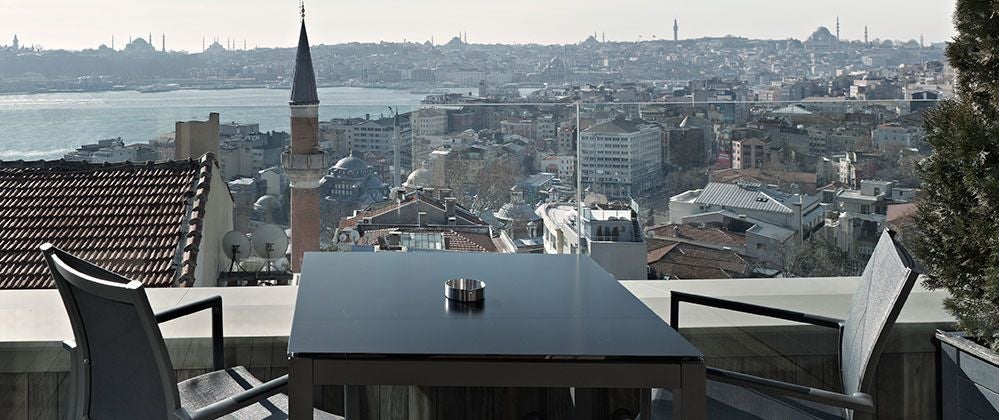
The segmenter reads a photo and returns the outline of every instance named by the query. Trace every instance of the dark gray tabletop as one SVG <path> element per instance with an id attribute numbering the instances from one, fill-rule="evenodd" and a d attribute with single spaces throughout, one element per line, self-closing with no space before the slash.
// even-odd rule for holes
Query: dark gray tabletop
<path id="1" fill-rule="evenodd" d="M 372 356 L 481 358 L 520 356 L 539 359 L 563 357 L 570 358 L 684 360 L 700 358 L 704 355 L 683 338 L 588 256 L 466 253 L 381 253 L 309 253 L 305 254 L 289 343 L 290 357 L 368 357 Z M 468 277 L 486 281 L 485 299 L 480 308 L 447 302 L 442 286 L 446 279 Z"/>

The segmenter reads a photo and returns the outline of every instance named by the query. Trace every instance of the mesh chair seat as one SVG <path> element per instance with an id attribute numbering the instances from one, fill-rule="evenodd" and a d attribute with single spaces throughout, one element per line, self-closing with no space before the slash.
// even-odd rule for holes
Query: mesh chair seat
<path id="1" fill-rule="evenodd" d="M 707 385 L 707 419 L 742 420 L 802 419 L 807 420 L 820 420 L 843 419 L 844 414 L 842 409 L 822 404 L 766 394 L 749 388 L 708 380 Z M 653 389 L 652 420 L 673 420 L 673 395 L 666 389 Z M 646 419 L 640 415 L 639 419 Z"/>
<path id="2" fill-rule="evenodd" d="M 262 382 L 250 373 L 242 366 L 238 366 L 204 374 L 179 383 L 178 388 L 182 406 L 190 410 L 198 409 L 246 390 L 259 386 Z M 288 418 L 288 397 L 283 394 L 277 394 L 264 401 L 244 408 L 223 417 L 223 419 L 260 419 L 275 420 Z M 313 418 L 328 420 L 343 420 L 341 417 L 319 410 L 314 410 Z"/>

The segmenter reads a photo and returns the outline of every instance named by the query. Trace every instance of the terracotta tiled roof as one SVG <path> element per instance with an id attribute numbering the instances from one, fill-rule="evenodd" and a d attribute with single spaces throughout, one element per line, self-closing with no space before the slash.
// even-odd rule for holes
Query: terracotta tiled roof
<path id="1" fill-rule="evenodd" d="M 445 249 L 452 251 L 479 252 L 498 252 L 492 240 L 488 235 L 453 231 L 444 231 L 445 245 Z"/>
<path id="2" fill-rule="evenodd" d="M 711 175 L 714 182 L 729 183 L 736 183 L 741 180 L 743 181 L 758 182 L 764 184 L 780 184 L 786 182 L 790 182 L 802 184 L 814 184 L 818 181 L 816 173 L 794 172 L 768 171 L 753 169 L 742 169 L 729 168 L 713 171 Z"/>
<path id="3" fill-rule="evenodd" d="M 745 247 L 746 243 L 745 235 L 726 231 L 715 227 L 701 227 L 689 225 L 675 224 L 670 224 L 653 227 L 649 229 L 649 233 L 656 238 L 665 239 L 672 239 L 680 241 L 695 242 L 733 247 Z"/>
<path id="4" fill-rule="evenodd" d="M 38 247 L 47 242 L 114 272 L 153 287 L 165 287 L 192 281 L 201 239 L 202 226 L 207 208 L 207 201 L 215 160 L 210 154 L 199 160 L 138 164 L 92 164 L 84 162 L 47 161 L 29 162 L 0 162 L 0 289 L 33 289 L 54 287 Z"/>
<path id="5" fill-rule="evenodd" d="M 887 211 L 886 220 L 888 223 L 892 223 L 900 221 L 904 219 L 908 219 L 912 218 L 917 210 L 917 205 L 914 203 L 904 203 L 900 204 L 892 204 L 887 206 Z"/>
<path id="6" fill-rule="evenodd" d="M 650 249 L 647 260 L 649 265 L 660 277 L 665 275 L 677 279 L 715 279 L 744 277 L 748 269 L 748 262 L 733 252 L 714 249 L 686 243 L 654 240 L 650 242 Z"/>

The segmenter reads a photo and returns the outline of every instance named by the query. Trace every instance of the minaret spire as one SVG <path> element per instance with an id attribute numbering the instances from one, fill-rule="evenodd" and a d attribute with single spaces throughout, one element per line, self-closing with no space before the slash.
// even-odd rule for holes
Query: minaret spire
<path id="1" fill-rule="evenodd" d="M 295 66 L 295 70 L 290 101 L 291 105 L 304 105 L 319 104 L 318 96 L 316 90 L 316 84 L 314 70 L 304 17 L 305 16 L 304 1 L 300 8 L 302 18 Z"/>
<path id="2" fill-rule="evenodd" d="M 836 35 L 837 41 L 841 41 L 840 34 L 840 20 L 838 15 L 836 18 Z"/>

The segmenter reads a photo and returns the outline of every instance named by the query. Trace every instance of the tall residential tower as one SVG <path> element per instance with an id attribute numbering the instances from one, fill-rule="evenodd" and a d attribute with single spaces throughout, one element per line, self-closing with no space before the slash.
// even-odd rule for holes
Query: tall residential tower
<path id="1" fill-rule="evenodd" d="M 300 272 L 303 254 L 320 250 L 320 197 L 319 190 L 320 182 L 328 167 L 326 154 L 319 149 L 319 136 L 318 113 L 320 104 L 305 23 L 304 5 L 301 12 L 302 20 L 293 82 L 290 100 L 291 128 L 291 146 L 282 156 L 282 164 L 291 181 L 291 266 L 293 272 Z"/>

